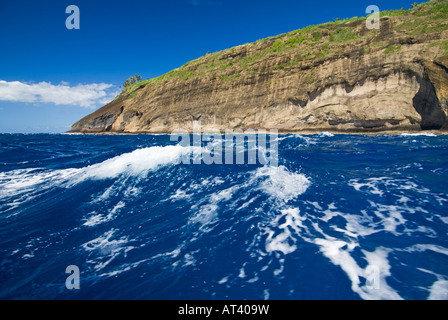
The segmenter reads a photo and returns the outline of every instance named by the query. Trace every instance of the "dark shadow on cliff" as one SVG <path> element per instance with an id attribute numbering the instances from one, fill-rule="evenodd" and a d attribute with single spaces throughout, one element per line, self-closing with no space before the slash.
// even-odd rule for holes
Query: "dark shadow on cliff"
<path id="1" fill-rule="evenodd" d="M 436 94 L 435 88 L 426 75 L 422 78 L 417 78 L 420 85 L 420 89 L 419 90 L 413 99 L 413 105 L 415 109 L 421 116 L 422 120 L 420 125 L 422 130 L 439 130 L 443 127 L 447 120 Z"/>

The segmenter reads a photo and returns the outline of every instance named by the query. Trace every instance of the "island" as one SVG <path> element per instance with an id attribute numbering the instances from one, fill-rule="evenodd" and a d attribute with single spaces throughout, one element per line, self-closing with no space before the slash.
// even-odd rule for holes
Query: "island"
<path id="1" fill-rule="evenodd" d="M 111 102 L 75 123 L 69 132 L 80 133 L 169 133 L 179 129 L 192 131 L 194 122 L 200 120 L 202 131 L 234 129 L 275 129 L 281 132 L 301 133 L 308 132 L 365 133 L 431 131 L 443 132 L 448 130 L 448 26 L 446 0 L 433 0 L 406 10 L 381 11 L 379 29 L 366 27 L 367 17 L 340 19 L 290 32 L 217 52 L 207 54 L 157 78 L 136 81 L 129 85 Z"/>

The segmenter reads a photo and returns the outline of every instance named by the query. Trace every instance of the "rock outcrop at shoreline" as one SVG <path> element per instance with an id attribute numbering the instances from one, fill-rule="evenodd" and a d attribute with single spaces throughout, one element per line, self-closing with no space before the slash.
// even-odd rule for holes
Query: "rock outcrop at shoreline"
<path id="1" fill-rule="evenodd" d="M 192 131 L 193 121 L 200 120 L 203 131 L 233 129 L 277 129 L 281 132 L 322 131 L 364 133 L 394 131 L 448 130 L 448 1 L 434 0 L 411 9 L 382 12 L 379 30 L 366 28 L 366 18 L 353 18 L 309 27 L 203 56 L 158 78 L 140 81 L 125 90 L 113 101 L 74 124 L 70 132 L 99 133 L 169 133 L 179 128 Z"/>

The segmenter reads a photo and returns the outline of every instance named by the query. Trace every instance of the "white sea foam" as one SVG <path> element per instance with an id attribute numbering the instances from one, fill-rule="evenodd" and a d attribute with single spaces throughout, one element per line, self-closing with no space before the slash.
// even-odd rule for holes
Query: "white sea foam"
<path id="1" fill-rule="evenodd" d="M 295 198 L 306 191 L 311 184 L 311 182 L 305 175 L 297 173 L 291 172 L 284 166 L 275 167 L 265 166 L 258 169 L 257 170 L 254 175 L 255 178 L 265 178 L 261 183 L 261 188 L 264 192 L 278 200 L 285 202 L 287 202 Z"/>
<path id="2" fill-rule="evenodd" d="M 441 275 L 430 270 L 429 270 L 422 268 L 417 268 L 419 271 L 433 275 L 437 280 L 428 288 L 426 289 L 429 293 L 427 299 L 428 300 L 448 300 L 448 279 L 446 275 Z M 412 252 L 414 250 L 408 250 L 409 248 L 407 249 L 402 250 L 405 251 L 410 251 Z M 426 288 L 421 288 L 424 289 Z"/>
<path id="3" fill-rule="evenodd" d="M 183 267 L 190 266 L 194 266 L 196 264 L 196 260 L 192 254 L 186 253 L 183 258 L 183 263 L 184 261 Z"/>
<path id="4" fill-rule="evenodd" d="M 395 235 L 401 234 L 397 231 L 397 227 L 405 224 L 406 220 L 401 213 L 405 213 L 405 209 L 399 206 L 393 205 L 385 205 L 369 201 L 371 206 L 375 208 L 374 213 L 380 219 L 383 229 L 384 230 L 390 232 Z"/>
<path id="5" fill-rule="evenodd" d="M 399 191 L 400 190 L 411 190 L 419 192 L 424 193 L 430 192 L 430 190 L 422 186 L 417 185 L 416 183 L 410 180 L 406 179 L 396 179 L 388 177 L 373 177 L 375 178 L 361 179 L 351 179 L 348 183 L 348 185 L 353 187 L 356 191 L 365 192 L 371 194 L 375 194 L 380 196 L 384 196 L 384 193 L 391 189 Z M 383 192 L 381 189 L 387 190 Z"/>
<path id="6" fill-rule="evenodd" d="M 60 185 L 80 172 L 79 169 L 56 170 L 44 171 L 37 169 L 30 169 L 12 170 L 14 171 L 0 173 L 0 197 L 11 197 L 26 193 L 28 194 L 36 190 L 36 188 L 44 186 L 56 186 Z"/>
<path id="7" fill-rule="evenodd" d="M 178 164 L 183 156 L 188 156 L 192 150 L 188 147 L 183 147 L 179 145 L 160 147 L 158 146 L 140 149 L 112 158 L 100 163 L 81 168 L 72 168 L 57 170 L 47 170 L 35 168 L 29 169 L 23 169 L 0 173 L 0 197 L 6 199 L 13 198 L 8 205 L 11 207 L 16 207 L 23 203 L 32 199 L 37 195 L 48 189 L 55 187 L 71 187 L 88 179 L 99 180 L 116 178 L 122 175 L 145 177 L 149 172 L 157 169 L 162 166 L 173 164 Z M 98 201 L 106 198 L 115 192 L 121 192 L 122 189 L 117 190 L 115 186 L 111 186 L 103 195 L 97 198 Z M 139 190 L 128 190 L 130 194 Z"/>
<path id="8" fill-rule="evenodd" d="M 114 277 L 125 272 L 127 272 L 137 267 L 141 264 L 148 262 L 151 259 L 144 259 L 133 263 L 125 264 L 120 265 L 119 267 L 110 271 L 99 274 L 98 276 L 104 278 Z"/>
<path id="9" fill-rule="evenodd" d="M 228 282 L 228 277 L 226 277 L 222 278 L 222 279 L 218 281 L 218 284 L 224 284 Z"/>
<path id="10" fill-rule="evenodd" d="M 127 174 L 131 176 L 145 176 L 149 171 L 154 170 L 161 166 L 171 164 L 177 164 L 181 157 L 186 154 L 189 154 L 190 148 L 177 145 L 175 146 L 170 146 L 160 147 L 158 146 L 140 149 L 107 160 L 101 163 L 87 167 L 84 171 L 83 179 L 89 178 L 96 179 L 107 179 L 114 178 L 122 174 Z"/>
<path id="11" fill-rule="evenodd" d="M 87 251 L 91 251 L 98 250 L 104 253 L 108 253 L 112 251 L 116 248 L 120 247 L 128 241 L 126 237 L 124 237 L 118 240 L 111 240 L 111 239 L 116 231 L 115 229 L 111 229 L 111 230 L 96 238 L 82 245 L 83 248 Z"/>
<path id="12" fill-rule="evenodd" d="M 303 141 L 304 142 L 298 145 L 300 147 L 307 147 L 311 145 L 315 145 L 318 144 L 319 140 L 319 136 L 311 136 L 301 135 L 297 135 L 297 137 L 300 137 Z"/>
<path id="13" fill-rule="evenodd" d="M 246 282 L 249 283 L 254 283 L 258 281 L 260 279 L 258 278 L 260 277 L 256 276 L 252 278 L 247 280 Z"/>
<path id="14" fill-rule="evenodd" d="M 269 290 L 270 289 L 265 289 L 263 292 L 263 299 L 265 300 L 269 300 L 270 295 Z"/>
<path id="15" fill-rule="evenodd" d="M 381 196 L 385 193 L 378 188 L 377 184 L 385 178 L 369 178 L 371 179 L 366 179 L 366 182 L 359 182 L 359 180 L 355 179 L 350 180 L 348 184 L 354 188 L 358 191 L 364 191 Z"/>
<path id="16" fill-rule="evenodd" d="M 418 244 L 406 249 L 405 250 L 405 251 L 412 252 L 420 252 L 428 250 L 442 254 L 447 255 L 448 255 L 448 249 L 444 247 L 438 245 L 430 244 Z"/>
<path id="17" fill-rule="evenodd" d="M 104 269 L 108 264 L 121 255 L 126 255 L 126 253 L 135 247 L 127 245 L 130 240 L 126 237 L 122 237 L 118 239 L 113 239 L 115 234 L 117 230 L 111 228 L 111 230 L 96 238 L 82 245 L 85 250 L 95 257 L 87 262 L 93 264 L 96 271 Z"/>
<path id="18" fill-rule="evenodd" d="M 214 221 L 217 216 L 220 203 L 228 201 L 232 198 L 233 193 L 241 186 L 234 186 L 216 193 L 212 193 L 207 199 L 207 204 L 201 204 L 199 208 L 196 212 L 191 218 L 190 221 L 194 223 L 199 223 L 203 225 L 206 225 Z M 196 210 L 196 206 L 193 206 L 192 209 Z"/>
<path id="19" fill-rule="evenodd" d="M 321 251 L 334 265 L 338 265 L 346 273 L 352 284 L 352 290 L 360 295 L 362 299 L 369 300 L 400 300 L 402 299 L 395 290 L 388 285 L 386 279 L 390 274 L 390 266 L 386 257 L 391 250 L 383 248 L 378 248 L 373 252 L 362 251 L 366 258 L 368 264 L 365 268 L 361 268 L 350 254 L 358 245 L 357 243 L 338 240 L 327 236 L 327 239 L 315 239 L 314 243 L 319 246 Z M 361 284 L 361 278 L 372 280 L 370 283 Z M 371 279 L 372 275 L 371 270 L 378 270 L 376 276 Z"/>
<path id="20" fill-rule="evenodd" d="M 281 141 L 295 136 L 288 134 L 286 135 L 279 135 L 276 139 L 276 141 Z"/>
<path id="21" fill-rule="evenodd" d="M 275 200 L 280 202 L 282 205 L 306 192 L 311 183 L 305 175 L 297 173 L 291 172 L 284 166 L 276 167 L 268 166 L 264 166 L 252 173 L 252 177 L 247 184 L 251 185 L 255 185 Z M 284 254 L 289 254 L 297 250 L 296 242 L 301 233 L 302 229 L 307 230 L 303 223 L 304 219 L 301 215 L 298 208 L 286 208 L 280 210 L 280 214 L 275 217 L 268 227 L 264 231 L 267 235 L 265 247 L 266 252 L 271 253 L 278 251 Z M 284 218 L 285 222 L 281 224 L 280 223 Z"/>
<path id="22" fill-rule="evenodd" d="M 192 196 L 188 194 L 187 194 L 185 190 L 177 189 L 179 190 L 176 190 L 175 194 L 172 195 L 169 199 L 175 200 L 186 199 L 190 198 Z"/>
<path id="23" fill-rule="evenodd" d="M 86 220 L 87 221 L 83 224 L 86 226 L 92 227 L 112 220 L 114 219 L 122 208 L 125 207 L 125 203 L 121 201 L 119 201 L 107 215 L 101 214 L 97 214 L 96 212 L 92 212 Z"/>
<path id="24" fill-rule="evenodd" d="M 398 293 L 387 284 L 386 279 L 390 274 L 390 267 L 387 257 L 391 250 L 384 248 L 377 248 L 374 252 L 362 251 L 368 264 L 364 267 L 360 267 L 352 255 L 354 250 L 359 247 L 358 238 L 383 230 L 395 230 L 397 224 L 405 222 L 398 210 L 388 213 L 384 212 L 385 208 L 377 206 L 378 215 L 384 217 L 374 224 L 373 217 L 364 212 L 360 214 L 347 214 L 339 211 L 334 204 L 330 204 L 325 211 L 318 202 L 308 202 L 317 210 L 325 214 L 320 217 L 311 217 L 306 212 L 302 214 L 298 208 L 287 207 L 280 210 L 280 214 L 274 217 L 264 231 L 266 235 L 265 249 L 267 253 L 280 252 L 285 255 L 292 254 L 299 249 L 298 242 L 303 241 L 317 245 L 324 256 L 328 258 L 333 264 L 338 266 L 346 273 L 352 284 L 352 290 L 357 293 L 364 299 L 401 299 Z M 306 177 L 302 176 L 300 178 L 281 168 L 277 173 L 263 174 L 271 179 L 263 186 L 263 190 L 274 197 L 286 201 L 306 191 L 310 183 Z M 333 229 L 341 234 L 340 239 L 327 235 L 319 225 L 319 221 L 328 226 L 331 220 L 337 216 L 343 218 L 346 222 L 344 227 L 333 226 Z M 365 279 L 369 278 L 369 271 L 375 268 L 379 269 L 376 286 L 373 286 Z M 288 194 L 282 186 L 295 185 L 294 192 Z M 284 265 L 279 259 L 280 268 L 275 270 L 274 275 L 279 276 L 282 272 Z M 283 184 L 275 186 L 278 176 L 283 176 Z M 294 180 L 296 184 L 292 183 L 289 179 Z"/>
<path id="25" fill-rule="evenodd" d="M 385 231 L 397 233 L 397 226 L 406 222 L 402 215 L 403 208 L 396 206 L 389 206 L 371 203 L 374 210 L 374 215 L 363 210 L 358 214 L 352 214 L 341 212 L 332 202 L 325 210 L 318 202 L 307 202 L 324 215 L 322 216 L 310 216 L 307 212 L 301 213 L 299 209 L 288 207 L 280 210 L 280 214 L 274 217 L 264 231 L 267 235 L 265 245 L 265 249 L 267 253 L 279 252 L 285 255 L 291 254 L 299 250 L 299 242 L 305 242 L 317 245 L 321 253 L 333 264 L 340 267 L 346 274 L 351 283 L 352 290 L 358 294 L 363 299 L 401 299 L 400 295 L 387 283 L 387 278 L 391 276 L 388 255 L 393 250 L 379 246 L 373 251 L 361 250 L 358 239 L 380 231 Z M 355 248 L 361 251 L 367 264 L 362 267 L 354 257 Z M 345 224 L 335 225 L 331 220 L 336 217 L 345 220 Z M 279 258 L 280 268 L 273 273 L 277 276 L 282 272 L 283 264 Z M 427 247 L 415 247 L 414 250 L 423 250 Z M 333 231 L 330 236 L 327 230 L 329 226 Z M 442 251 L 440 247 L 430 248 L 434 250 Z M 372 271 L 377 272 L 373 275 L 372 279 Z"/>
<path id="26" fill-rule="evenodd" d="M 429 290 L 430 292 L 428 299 L 429 300 L 448 300 L 448 281 L 444 279 L 439 279 L 431 286 Z"/>
<path id="27" fill-rule="evenodd" d="M 448 224 L 448 217 L 444 217 L 440 215 L 435 215 L 438 216 L 443 223 Z"/>
<path id="28" fill-rule="evenodd" d="M 437 135 L 433 133 L 402 133 L 401 136 L 421 136 L 436 137 Z"/>
<path id="29" fill-rule="evenodd" d="M 218 213 L 217 214 L 218 206 L 215 204 L 207 204 L 200 207 L 199 211 L 197 211 L 195 215 L 189 220 L 194 223 L 199 223 L 203 225 L 209 224 L 210 223 L 217 217 Z"/>
<path id="30" fill-rule="evenodd" d="M 359 287 L 361 291 L 360 295 L 363 299 L 372 300 L 401 300 L 402 298 L 393 288 L 389 286 L 386 280 L 387 277 L 392 276 L 390 271 L 391 267 L 388 260 L 388 255 L 392 250 L 387 248 L 379 247 L 373 252 L 369 252 L 363 249 L 362 251 L 366 258 L 368 264 L 366 268 L 364 268 L 362 276 L 371 282 Z M 377 270 L 376 274 L 371 272 L 370 270 Z"/>
<path id="31" fill-rule="evenodd" d="M 268 236 L 266 242 L 266 251 L 269 252 L 279 251 L 285 254 L 289 254 L 297 250 L 296 242 L 303 230 L 307 231 L 304 225 L 305 218 L 301 216 L 298 208 L 289 208 L 287 209 L 281 210 L 281 214 L 275 217 L 271 224 L 272 228 L 268 229 L 267 232 Z M 280 224 L 284 219 L 284 223 Z M 281 232 L 278 232 L 280 228 Z"/>
<path id="32" fill-rule="evenodd" d="M 322 132 L 318 134 L 320 137 L 334 137 L 334 134 L 333 134 L 329 132 Z"/>
<path id="33" fill-rule="evenodd" d="M 397 179 L 386 177 L 350 180 L 349 184 L 357 191 L 380 196 L 378 200 L 367 200 L 367 207 L 354 213 L 343 208 L 337 209 L 335 202 L 326 206 L 314 201 L 305 201 L 306 210 L 292 207 L 287 204 L 288 200 L 305 191 L 308 185 L 306 177 L 302 177 L 302 189 L 289 195 L 282 186 L 290 185 L 289 178 L 293 175 L 284 168 L 275 173 L 265 171 L 261 168 L 257 176 L 268 178 L 259 182 L 259 186 L 268 194 L 275 198 L 285 200 L 278 203 L 278 214 L 272 217 L 262 230 L 265 236 L 258 239 L 264 239 L 265 251 L 268 255 L 275 254 L 281 267 L 274 274 L 279 277 L 283 266 L 279 254 L 287 255 L 294 254 L 299 250 L 301 241 L 317 245 L 320 251 L 332 264 L 341 268 L 346 274 L 351 283 L 352 290 L 363 299 L 384 299 L 393 300 L 402 298 L 396 290 L 390 286 L 387 280 L 392 274 L 389 259 L 390 254 L 395 250 L 411 252 L 422 252 L 428 250 L 442 254 L 448 255 L 448 249 L 434 244 L 420 244 L 404 249 L 395 249 L 378 247 L 372 251 L 363 250 L 359 241 L 375 233 L 384 232 L 397 236 L 410 235 L 415 232 L 422 233 L 429 238 L 434 238 L 439 234 L 429 226 L 407 223 L 412 215 L 418 214 L 424 217 L 430 215 L 427 209 L 414 204 L 415 200 L 406 195 L 408 191 L 423 193 L 434 197 L 430 190 L 409 179 Z M 439 280 L 429 289 L 431 299 L 442 298 L 446 293 L 446 280 L 444 276 L 437 275 Z M 354 257 L 360 253 L 366 264 L 362 264 Z M 277 178 L 282 175 L 287 177 L 281 179 L 283 184 L 276 185 Z M 439 217 L 444 222 L 443 216 L 435 215 Z M 391 202 L 394 198 L 396 203 Z"/>

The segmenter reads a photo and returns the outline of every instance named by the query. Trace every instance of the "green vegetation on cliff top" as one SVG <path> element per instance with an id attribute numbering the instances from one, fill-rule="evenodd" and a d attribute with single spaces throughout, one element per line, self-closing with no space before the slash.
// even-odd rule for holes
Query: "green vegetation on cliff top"
<path id="1" fill-rule="evenodd" d="M 381 37 L 380 30 L 368 30 L 365 24 L 367 17 L 354 17 L 342 20 L 338 18 L 334 21 L 317 25 L 313 25 L 287 33 L 213 53 L 209 53 L 159 77 L 136 82 L 126 88 L 122 93 L 129 95 L 137 89 L 150 84 L 157 85 L 167 80 L 203 78 L 218 78 L 222 82 L 229 82 L 239 78 L 244 75 L 251 76 L 268 72 L 287 72 L 295 68 L 300 62 L 308 60 L 320 60 L 343 57 L 344 51 L 359 45 L 365 54 L 375 50 L 383 50 L 384 55 L 388 55 L 401 50 L 401 45 L 391 43 L 386 39 Z M 421 4 L 414 4 L 412 8 L 407 10 L 403 9 L 386 11 L 379 13 L 382 18 L 388 17 L 394 33 L 406 36 L 416 36 L 448 30 L 448 0 L 434 0 Z M 448 41 L 440 41 L 430 44 L 434 46 L 439 46 L 445 50 L 444 54 L 448 54 Z M 269 70 L 262 62 L 273 59 L 278 61 L 277 65 Z"/>

